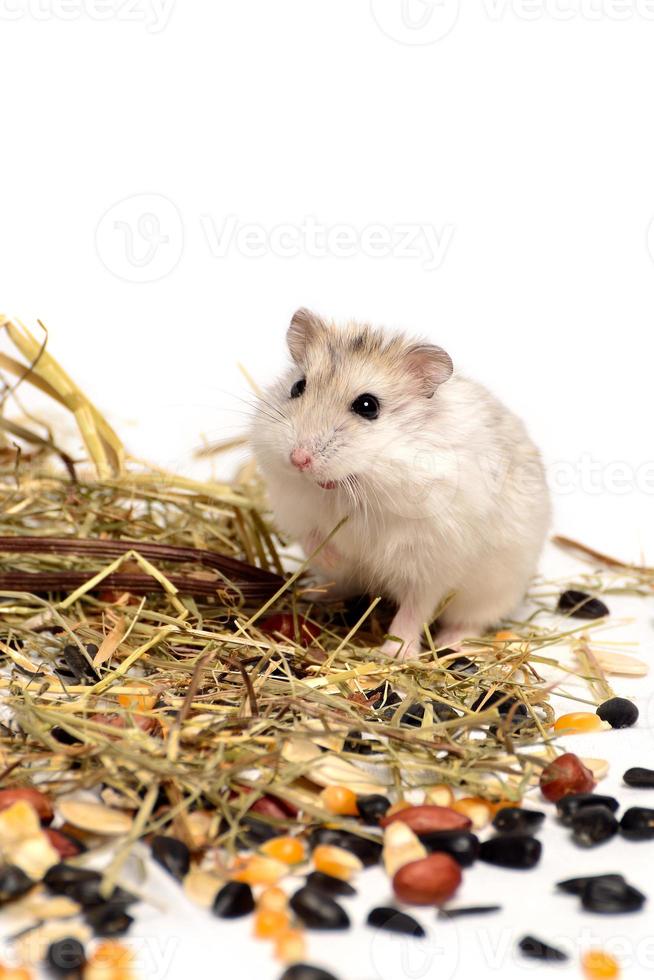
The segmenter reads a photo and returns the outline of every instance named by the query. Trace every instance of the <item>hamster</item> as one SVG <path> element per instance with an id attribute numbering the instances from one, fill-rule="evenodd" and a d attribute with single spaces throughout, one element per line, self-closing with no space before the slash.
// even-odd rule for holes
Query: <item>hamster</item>
<path id="1" fill-rule="evenodd" d="M 522 422 L 481 385 L 455 372 L 449 355 L 440 347 L 365 324 L 349 323 L 340 328 L 305 309 L 296 311 L 286 334 L 293 366 L 258 399 L 250 439 L 280 528 L 299 541 L 308 557 L 346 516 L 347 520 L 317 555 L 312 570 L 328 585 L 328 598 L 369 593 L 395 601 L 397 609 L 381 652 L 408 658 L 419 654 L 427 626 L 437 617 L 437 646 L 450 646 L 495 626 L 518 605 L 537 566 L 551 518 L 549 497 L 542 461 Z"/>

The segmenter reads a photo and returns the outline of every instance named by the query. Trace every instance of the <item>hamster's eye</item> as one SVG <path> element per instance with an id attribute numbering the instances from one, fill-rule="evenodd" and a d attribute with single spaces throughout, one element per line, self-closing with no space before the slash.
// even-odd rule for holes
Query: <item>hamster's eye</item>
<path id="1" fill-rule="evenodd" d="M 291 388 L 290 395 L 291 398 L 296 398 L 300 397 L 303 393 L 306 387 L 306 379 L 302 378 L 294 383 Z"/>
<path id="2" fill-rule="evenodd" d="M 373 420 L 377 418 L 379 414 L 380 408 L 379 400 L 373 395 L 367 393 L 359 396 L 355 399 L 351 406 L 351 410 L 362 417 L 369 420 Z"/>

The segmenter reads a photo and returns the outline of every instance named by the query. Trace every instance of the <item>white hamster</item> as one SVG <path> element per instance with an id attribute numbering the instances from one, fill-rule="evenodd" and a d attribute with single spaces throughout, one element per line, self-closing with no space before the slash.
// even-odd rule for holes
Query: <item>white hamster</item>
<path id="1" fill-rule="evenodd" d="M 315 559 L 314 568 L 329 585 L 330 597 L 369 592 L 393 600 L 398 607 L 382 651 L 407 658 L 418 654 L 426 627 L 438 612 L 438 645 L 445 646 L 479 634 L 511 613 L 522 598 L 537 564 L 550 521 L 550 501 L 541 459 L 522 422 L 481 385 L 454 372 L 450 356 L 439 347 L 365 324 L 349 323 L 340 328 L 303 308 L 294 314 L 286 337 L 294 366 L 259 399 L 250 439 L 279 525 L 311 554 L 345 515 L 348 519 Z"/>

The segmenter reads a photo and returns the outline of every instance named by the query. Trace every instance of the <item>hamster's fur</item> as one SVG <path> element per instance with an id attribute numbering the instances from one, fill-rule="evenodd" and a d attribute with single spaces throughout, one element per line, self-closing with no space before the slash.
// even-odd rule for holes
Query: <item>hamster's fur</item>
<path id="1" fill-rule="evenodd" d="M 425 629 L 440 609 L 438 643 L 442 647 L 468 636 L 476 636 L 511 613 L 522 597 L 536 567 L 551 518 L 549 498 L 541 459 L 522 422 L 481 385 L 453 371 L 450 357 L 439 347 L 366 325 L 351 323 L 339 328 L 303 308 L 294 315 L 286 337 L 294 366 L 260 397 L 251 434 L 255 455 L 264 474 L 278 525 L 312 554 L 344 516 L 348 520 L 315 558 L 314 570 L 329 585 L 329 596 L 370 593 L 394 600 L 398 607 L 382 651 L 409 657 L 419 652 Z M 378 404 L 378 418 L 362 417 L 352 407 L 361 394 L 372 395 Z"/>

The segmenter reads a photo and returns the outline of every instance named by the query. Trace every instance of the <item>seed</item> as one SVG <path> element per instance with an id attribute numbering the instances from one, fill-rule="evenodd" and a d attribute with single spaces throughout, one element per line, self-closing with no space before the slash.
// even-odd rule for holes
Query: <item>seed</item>
<path id="1" fill-rule="evenodd" d="M 644 788 L 654 788 L 654 770 L 638 767 L 634 767 L 627 770 L 623 775 L 623 779 L 626 784 L 633 787 Z"/>
<path id="2" fill-rule="evenodd" d="M 438 831 L 420 835 L 420 841 L 429 853 L 445 853 L 454 858 L 461 867 L 467 867 L 473 864 L 479 854 L 479 839 L 472 833 L 465 831 Z"/>
<path id="3" fill-rule="evenodd" d="M 183 887 L 185 895 L 195 904 L 203 908 L 208 909 L 212 907 L 217 893 L 223 882 L 220 878 L 206 871 L 195 869 L 190 871 L 183 879 Z"/>
<path id="4" fill-rule="evenodd" d="M 412 805 L 410 802 L 405 799 L 399 799 L 389 807 L 385 815 L 386 818 L 389 818 L 403 810 L 409 809 Z"/>
<path id="5" fill-rule="evenodd" d="M 261 855 L 254 855 L 246 860 L 245 865 L 236 871 L 233 876 L 235 881 L 253 885 L 270 885 L 275 884 L 288 873 L 288 867 L 285 863 L 273 858 Z"/>
<path id="6" fill-rule="evenodd" d="M 378 824 L 380 820 L 385 816 L 390 806 L 390 801 L 387 797 L 380 794 L 367 794 L 356 798 L 356 805 L 359 814 L 366 824 Z"/>
<path id="7" fill-rule="evenodd" d="M 280 980 L 338 980 L 334 975 L 317 967 L 302 963 L 295 963 L 285 971 Z"/>
<path id="8" fill-rule="evenodd" d="M 449 900 L 456 891 L 462 880 L 460 866 L 450 855 L 443 853 L 436 853 L 405 865 L 397 871 L 393 878 L 393 888 L 398 901 L 419 905 L 439 905 Z"/>
<path id="9" fill-rule="evenodd" d="M 345 815 L 356 816 L 359 814 L 356 794 L 350 789 L 344 786 L 329 786 L 321 791 L 320 797 L 326 809 L 331 813 L 338 815 Z"/>
<path id="10" fill-rule="evenodd" d="M 521 799 L 514 800 L 506 799 L 502 799 L 494 801 L 487 801 L 493 817 L 501 810 L 506 809 L 520 809 L 522 803 Z"/>
<path id="11" fill-rule="evenodd" d="M 335 877 L 347 880 L 363 869 L 363 864 L 357 856 L 349 851 L 334 845 L 319 845 L 312 851 L 312 859 L 316 870 Z"/>
<path id="12" fill-rule="evenodd" d="M 540 786 L 542 794 L 550 801 L 556 802 L 566 795 L 592 791 L 595 785 L 595 781 L 591 772 L 575 754 L 565 753 L 553 761 L 542 770 L 540 777 Z"/>
<path id="13" fill-rule="evenodd" d="M 410 827 L 401 822 L 396 822 L 385 828 L 384 835 L 383 860 L 386 872 L 389 877 L 393 877 L 400 868 L 409 863 L 427 857 L 427 849 Z"/>
<path id="14" fill-rule="evenodd" d="M 18 801 L 24 801 L 30 804 L 37 813 L 41 822 L 45 824 L 49 824 L 54 816 L 54 812 L 52 804 L 48 797 L 38 790 L 28 787 L 16 787 L 0 790 L 0 811 L 7 809 L 13 805 Z"/>
<path id="15" fill-rule="evenodd" d="M 556 732 L 565 732 L 569 734 L 590 732 L 602 728 L 602 723 L 601 718 L 596 714 L 588 712 L 573 712 L 562 715 L 556 719 L 553 727 Z"/>
<path id="16" fill-rule="evenodd" d="M 77 800 L 61 800 L 58 807 L 60 814 L 65 821 L 75 827 L 101 835 L 116 836 L 128 833 L 132 829 L 133 818 L 126 812 L 110 808 L 102 804 L 85 802 Z"/>
<path id="17" fill-rule="evenodd" d="M 282 962 L 287 963 L 291 963 L 301 960 L 306 953 L 306 940 L 304 934 L 300 929 L 291 928 L 286 930 L 275 938 L 274 953 L 275 957 Z"/>
<path id="18" fill-rule="evenodd" d="M 623 837 L 633 841 L 644 840 L 649 840 L 654 838 L 654 809 L 639 807 L 633 807 L 626 810 L 620 822 L 620 831 Z"/>
<path id="19" fill-rule="evenodd" d="M 82 653 L 77 646 L 70 644 L 66 644 L 63 649 L 62 654 L 63 659 L 68 669 L 76 680 L 83 684 L 89 681 L 94 682 L 98 681 L 100 678 L 96 670 Z"/>
<path id="20" fill-rule="evenodd" d="M 454 801 L 454 794 L 450 786 L 443 784 L 437 784 L 425 790 L 425 797 L 428 803 L 449 808 Z"/>
<path id="21" fill-rule="evenodd" d="M 649 672 L 649 668 L 648 664 L 638 658 L 614 653 L 609 653 L 595 652 L 595 658 L 599 666 L 607 674 L 611 674 L 629 676 L 644 676 Z"/>
<path id="22" fill-rule="evenodd" d="M 5 865 L 0 868 L 0 904 L 4 904 L 21 897 L 25 894 L 34 886 L 34 882 L 29 878 L 21 868 L 11 865 Z"/>
<path id="23" fill-rule="evenodd" d="M 332 844 L 350 851 L 358 857 L 365 867 L 377 864 L 381 857 L 382 847 L 381 843 L 364 838 L 350 832 L 334 828 L 320 827 L 312 831 L 309 837 L 309 845 L 312 850 L 319 844 Z"/>
<path id="24" fill-rule="evenodd" d="M 607 760 L 598 758 L 584 757 L 580 757 L 580 760 L 585 767 L 590 770 L 594 780 L 597 781 L 602 780 L 609 773 L 609 764 Z"/>
<path id="25" fill-rule="evenodd" d="M 591 793 L 577 793 L 564 797 L 557 802 L 557 814 L 562 823 L 567 826 L 572 825 L 573 820 L 578 814 L 582 810 L 586 808 L 600 806 L 614 813 L 619 809 L 619 803 L 614 797 Z"/>
<path id="26" fill-rule="evenodd" d="M 304 885 L 290 898 L 290 905 L 297 916 L 308 928 L 323 930 L 341 930 L 349 928 L 350 920 L 344 909 L 332 898 L 324 893 Z"/>
<path id="27" fill-rule="evenodd" d="M 491 811 L 487 801 L 478 797 L 466 797 L 455 801 L 452 805 L 451 809 L 469 818 L 475 830 L 483 829 L 490 821 Z"/>
<path id="28" fill-rule="evenodd" d="M 84 907 L 101 904 L 106 901 L 110 901 L 116 905 L 126 906 L 137 901 L 135 896 L 120 886 L 116 886 L 108 897 L 103 897 L 100 893 L 102 875 L 95 870 L 60 863 L 50 868 L 43 878 L 44 883 L 52 894 L 64 895 L 74 900 Z"/>
<path id="29" fill-rule="evenodd" d="M 84 913 L 86 921 L 97 936 L 108 938 L 124 935 L 128 931 L 134 920 L 122 907 L 107 903 L 89 908 Z"/>
<path id="30" fill-rule="evenodd" d="M 573 817 L 571 822 L 574 842 L 583 846 L 591 846 L 605 841 L 615 836 L 618 830 L 618 822 L 612 811 L 606 807 L 601 805 L 582 807 Z"/>
<path id="31" fill-rule="evenodd" d="M 516 869 L 529 869 L 535 866 L 540 859 L 542 851 L 542 844 L 532 836 L 515 834 L 494 837 L 481 843 L 479 856 L 482 861 L 501 867 Z"/>
<path id="32" fill-rule="evenodd" d="M 519 948 L 524 955 L 529 958 L 549 962 L 562 962 L 569 959 L 568 955 L 564 952 L 532 936 L 529 935 L 522 938 L 518 944 Z"/>
<path id="33" fill-rule="evenodd" d="M 620 975 L 620 968 L 616 960 L 610 955 L 602 951 L 596 950 L 589 950 L 582 956 L 582 969 L 587 980 L 616 980 Z"/>
<path id="34" fill-rule="evenodd" d="M 520 808 L 508 808 L 504 807 L 497 812 L 493 820 L 493 827 L 501 833 L 516 833 L 531 834 L 539 829 L 545 818 L 545 812 Z"/>
<path id="35" fill-rule="evenodd" d="M 286 910 L 288 903 L 288 898 L 285 891 L 281 888 L 277 886 L 271 886 L 263 891 L 257 899 L 257 911 L 267 910 L 282 911 Z"/>
<path id="36" fill-rule="evenodd" d="M 120 705 L 130 710 L 143 711 L 150 711 L 155 705 L 158 699 L 156 694 L 152 695 L 137 691 L 134 693 L 124 693 L 117 695 L 117 700 Z"/>
<path id="37" fill-rule="evenodd" d="M 254 909 L 255 905 L 251 887 L 247 883 L 232 881 L 224 885 L 218 892 L 214 901 L 212 911 L 218 917 L 231 919 L 241 917 L 250 914 Z"/>
<path id="38" fill-rule="evenodd" d="M 421 925 L 412 917 L 392 907 L 375 907 L 368 913 L 367 924 L 376 928 L 387 931 L 419 937 L 425 937 L 425 932 Z"/>
<path id="39" fill-rule="evenodd" d="M 151 851 L 153 859 L 180 882 L 190 869 L 190 851 L 186 844 L 177 838 L 158 835 L 151 840 Z"/>
<path id="40" fill-rule="evenodd" d="M 259 624 L 259 628 L 264 632 L 271 634 L 280 634 L 288 639 L 296 641 L 307 647 L 320 635 L 321 629 L 315 624 L 311 623 L 303 617 L 297 616 L 297 632 L 295 626 L 294 617 L 287 613 L 278 613 L 265 618 Z"/>
<path id="41" fill-rule="evenodd" d="M 266 856 L 270 857 L 289 865 L 297 864 L 305 859 L 306 853 L 304 844 L 298 837 L 288 836 L 282 836 L 271 839 L 262 845 L 261 850 Z"/>
<path id="42" fill-rule="evenodd" d="M 467 829 L 473 824 L 468 816 L 458 813 L 451 808 L 434 805 L 423 805 L 406 808 L 381 820 L 380 825 L 385 827 L 396 821 L 403 822 L 418 834 L 438 830 L 461 829 Z"/>
<path id="43" fill-rule="evenodd" d="M 78 939 L 70 937 L 58 940 L 52 943 L 47 949 L 46 962 L 51 972 L 58 976 L 76 976 L 81 974 L 86 962 L 86 956 L 84 947 Z"/>
<path id="44" fill-rule="evenodd" d="M 485 691 L 481 693 L 471 706 L 471 710 L 476 711 L 481 710 L 486 711 L 492 707 L 496 707 L 500 715 L 505 716 L 512 712 L 513 716 L 521 716 L 523 719 L 528 716 L 528 711 L 524 703 L 520 702 L 516 698 L 508 696 L 505 692 L 497 690 L 495 691 Z"/>
<path id="45" fill-rule="evenodd" d="M 50 844 L 57 852 L 61 859 L 71 858 L 80 854 L 84 849 L 81 843 L 68 835 L 58 830 L 48 827 L 43 830 Z"/>
<path id="46" fill-rule="evenodd" d="M 582 591 L 570 589 L 563 592 L 559 598 L 557 608 L 559 612 L 566 613 L 573 617 L 591 620 L 600 618 L 609 615 L 609 609 L 601 600 L 594 598 Z"/>
<path id="47" fill-rule="evenodd" d="M 602 703 L 596 710 L 597 714 L 600 719 L 609 723 L 612 728 L 624 728 L 633 726 L 638 719 L 639 715 L 638 709 L 634 703 L 626 699 L 618 697 L 614 697 Z"/>
<path id="48" fill-rule="evenodd" d="M 607 881 L 613 883 L 625 883 L 623 876 L 619 874 L 605 874 L 594 876 L 585 876 L 568 879 L 557 883 L 557 887 L 566 893 L 581 896 L 589 883 L 596 881 Z"/>
<path id="49" fill-rule="evenodd" d="M 363 738 L 362 733 L 351 731 L 343 744 L 343 752 L 364 755 L 369 755 L 382 750 L 383 746 L 379 740 L 370 738 Z"/>
<path id="50" fill-rule="evenodd" d="M 286 910 L 265 909 L 257 910 L 254 918 L 253 933 L 256 938 L 267 939 L 273 939 L 285 931 L 286 931 L 289 925 L 289 916 Z"/>
<path id="51" fill-rule="evenodd" d="M 346 881 L 320 871 L 314 871 L 306 876 L 306 886 L 313 888 L 326 894 L 332 897 L 337 896 L 351 896 L 356 894 L 356 890 Z"/>
<path id="52" fill-rule="evenodd" d="M 600 876 L 588 881 L 581 895 L 582 905 L 585 910 L 605 914 L 614 914 L 634 912 L 641 909 L 646 899 L 643 894 L 624 880 L 615 880 L 609 876 Z"/>
<path id="53" fill-rule="evenodd" d="M 499 911 L 503 908 L 498 905 L 487 905 L 485 906 L 472 906 L 444 909 L 440 909 L 437 914 L 437 919 L 455 919 L 461 917 L 490 914 Z"/>

